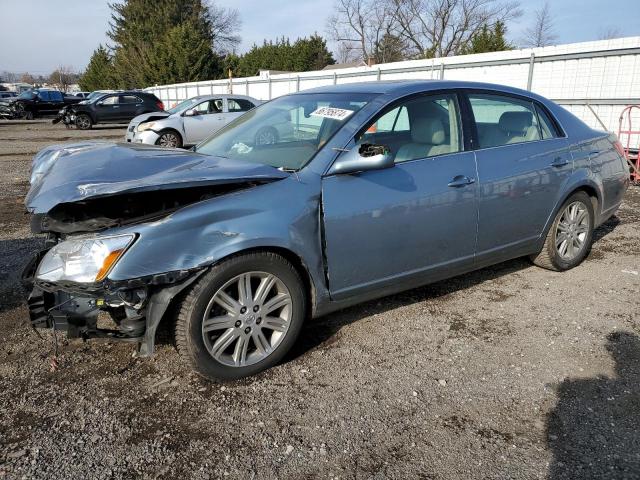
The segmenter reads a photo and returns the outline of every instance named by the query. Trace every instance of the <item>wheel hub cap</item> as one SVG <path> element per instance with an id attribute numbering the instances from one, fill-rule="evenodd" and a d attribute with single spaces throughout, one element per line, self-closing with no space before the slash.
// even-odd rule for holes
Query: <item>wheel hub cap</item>
<path id="1" fill-rule="evenodd" d="M 556 232 L 556 248 L 559 254 L 563 259 L 572 260 L 581 254 L 585 246 L 589 228 L 590 218 L 586 206 L 581 202 L 574 202 L 565 208 L 560 218 Z"/>
<path id="2" fill-rule="evenodd" d="M 234 277 L 218 290 L 208 304 L 202 323 L 203 341 L 210 355 L 217 361 L 228 366 L 239 367 L 251 365 L 263 360 L 271 354 L 283 340 L 289 328 L 292 315 L 292 302 L 290 292 L 281 280 L 273 274 L 262 272 L 248 272 Z"/>

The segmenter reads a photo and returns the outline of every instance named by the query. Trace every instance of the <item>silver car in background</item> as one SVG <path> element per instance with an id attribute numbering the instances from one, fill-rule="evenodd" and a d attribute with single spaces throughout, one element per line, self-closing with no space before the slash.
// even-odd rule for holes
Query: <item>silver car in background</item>
<path id="1" fill-rule="evenodd" d="M 239 116 L 263 102 L 248 96 L 224 95 L 216 95 L 198 96 L 182 101 L 167 111 L 149 113 L 137 116 L 129 123 L 125 138 L 128 143 L 141 143 L 176 148 L 195 145 Z"/>

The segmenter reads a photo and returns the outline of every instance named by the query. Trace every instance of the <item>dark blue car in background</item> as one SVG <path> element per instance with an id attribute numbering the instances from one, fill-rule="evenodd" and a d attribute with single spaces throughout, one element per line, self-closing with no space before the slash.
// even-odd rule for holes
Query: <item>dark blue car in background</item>
<path id="1" fill-rule="evenodd" d="M 176 317 L 177 349 L 199 374 L 212 379 L 232 379 L 254 374 L 277 363 L 295 342 L 304 320 L 361 302 L 521 256 L 530 256 L 536 264 L 559 272 L 576 266 L 588 255 L 594 229 L 617 211 L 628 184 L 628 171 L 616 137 L 592 129 L 557 104 L 529 92 L 495 85 L 449 81 L 406 81 L 336 85 L 283 96 L 248 112 L 190 151 L 170 150 L 138 145 L 78 144 L 46 148 L 34 158 L 27 208 L 33 213 L 32 230 L 48 234 L 47 246 L 25 270 L 25 280 L 34 284 L 29 301 L 33 325 L 65 328 L 70 336 L 111 338 L 139 342 L 141 355 L 152 354 L 156 328 L 171 315 Z M 98 327 L 98 312 L 110 312 L 114 328 Z M 256 142 L 268 130 L 272 142 Z"/>

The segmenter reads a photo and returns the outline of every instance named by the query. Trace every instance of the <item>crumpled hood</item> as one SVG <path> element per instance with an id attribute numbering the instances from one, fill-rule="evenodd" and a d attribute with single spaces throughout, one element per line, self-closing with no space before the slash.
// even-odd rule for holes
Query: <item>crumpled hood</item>
<path id="1" fill-rule="evenodd" d="M 45 213 L 58 204 L 118 194 L 167 189 L 186 188 L 193 186 L 218 185 L 250 181 L 285 179 L 289 174 L 270 166 L 199 154 L 191 151 L 154 147 L 142 144 L 116 144 L 104 142 L 87 142 L 85 143 L 49 147 L 38 153 L 33 160 L 31 186 L 25 200 L 26 207 L 33 213 Z"/>
<path id="2" fill-rule="evenodd" d="M 172 114 L 164 111 L 159 111 L 155 112 L 146 113 L 139 115 L 135 117 L 131 120 L 130 125 L 137 125 L 144 122 L 154 119 L 163 119 L 168 117 Z"/>

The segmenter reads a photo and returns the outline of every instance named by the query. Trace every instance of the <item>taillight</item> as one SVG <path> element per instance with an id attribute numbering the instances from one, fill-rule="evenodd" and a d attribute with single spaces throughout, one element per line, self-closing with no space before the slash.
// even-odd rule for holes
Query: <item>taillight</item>
<path id="1" fill-rule="evenodd" d="M 164 110 L 164 105 L 162 101 L 158 100 L 156 103 L 157 107 L 161 110 Z"/>

